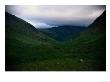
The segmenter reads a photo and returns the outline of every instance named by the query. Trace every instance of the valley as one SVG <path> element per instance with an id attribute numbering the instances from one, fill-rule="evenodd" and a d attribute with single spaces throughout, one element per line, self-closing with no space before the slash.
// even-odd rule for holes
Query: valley
<path id="1" fill-rule="evenodd" d="M 73 29 L 73 26 L 59 26 L 59 28 L 55 27 L 47 29 L 37 29 L 33 26 L 27 22 L 17 17 L 6 12 L 5 15 L 6 19 L 5 28 L 5 48 L 6 46 L 5 53 L 6 51 L 5 58 L 5 70 L 8 71 L 105 71 L 106 69 L 106 12 L 102 12 L 104 13 L 96 19 L 91 25 L 85 28 L 86 27 L 76 27 L 76 25 Z"/>

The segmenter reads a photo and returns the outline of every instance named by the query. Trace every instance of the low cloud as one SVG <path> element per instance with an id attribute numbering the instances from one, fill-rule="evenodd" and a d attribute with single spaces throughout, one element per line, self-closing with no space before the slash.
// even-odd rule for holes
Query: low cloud
<path id="1" fill-rule="evenodd" d="M 23 19 L 27 21 L 33 25 L 37 28 L 49 27 L 63 25 L 68 25 L 83 26 L 87 26 L 93 22 L 96 18 L 102 14 L 105 9 L 105 6 L 103 5 L 48 5 L 50 6 L 46 5 L 37 5 L 39 6 L 31 5 L 7 5 L 6 7 L 6 11 Z"/>

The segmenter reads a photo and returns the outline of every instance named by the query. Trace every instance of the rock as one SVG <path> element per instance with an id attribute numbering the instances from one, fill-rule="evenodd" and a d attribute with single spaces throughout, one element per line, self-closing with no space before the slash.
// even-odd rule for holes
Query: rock
<path id="1" fill-rule="evenodd" d="M 83 62 L 85 60 L 81 59 L 80 58 L 80 62 Z"/>

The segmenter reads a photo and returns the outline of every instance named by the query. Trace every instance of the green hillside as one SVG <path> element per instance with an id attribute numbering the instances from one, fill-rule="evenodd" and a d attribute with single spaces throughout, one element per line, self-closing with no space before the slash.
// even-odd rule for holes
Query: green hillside
<path id="1" fill-rule="evenodd" d="M 52 39 L 40 32 L 35 28 L 31 25 L 23 20 L 16 17 L 15 16 L 8 13 L 5 13 L 6 17 L 6 26 L 5 30 L 6 32 L 5 36 L 6 50 L 6 70 L 16 70 L 16 65 L 19 64 L 26 62 L 35 60 L 36 58 L 38 59 L 42 58 L 42 56 L 46 53 L 50 52 L 50 48 L 52 51 L 55 44 L 56 46 L 57 41 L 56 41 Z M 43 53 L 42 51 L 43 49 Z"/>
<path id="2" fill-rule="evenodd" d="M 23 20 L 16 17 L 7 13 L 5 13 L 6 15 L 6 34 L 5 38 L 6 44 L 6 60 L 5 65 L 6 71 L 102 71 L 106 70 L 106 61 L 105 63 L 106 57 L 105 59 L 106 55 L 106 27 L 105 22 L 106 24 L 105 16 L 106 18 L 105 11 L 99 18 L 94 21 L 94 23 L 89 26 L 85 31 L 80 33 L 80 35 L 76 37 L 64 42 L 60 42 L 54 39 L 53 39 L 34 28 L 33 26 Z"/>
<path id="3" fill-rule="evenodd" d="M 72 39 L 69 41 L 65 42 L 63 48 L 64 46 L 66 51 L 67 49 L 70 50 L 71 53 L 76 54 L 76 57 L 79 57 L 84 60 L 88 63 L 89 62 L 91 63 L 91 67 L 88 68 L 88 69 L 90 68 L 92 70 L 106 70 L 106 12 L 104 12 L 100 17 L 95 20 L 93 24 L 91 24 L 85 32 L 81 32 L 79 36 L 77 38 L 73 39 Z M 94 68 L 92 68 L 93 65 Z"/>

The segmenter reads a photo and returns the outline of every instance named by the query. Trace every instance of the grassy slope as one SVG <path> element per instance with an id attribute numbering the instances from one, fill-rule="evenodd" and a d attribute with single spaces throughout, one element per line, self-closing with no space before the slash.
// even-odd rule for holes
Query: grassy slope
<path id="1" fill-rule="evenodd" d="M 19 64 L 27 62 L 31 62 L 36 59 L 41 59 L 43 55 L 44 59 L 46 57 L 45 52 L 47 53 L 50 52 L 50 48 L 51 50 L 55 50 L 52 48 L 57 46 L 54 45 L 58 42 L 54 40 L 43 34 L 36 29 L 32 26 L 26 22 L 18 18 L 7 13 L 6 14 L 6 39 L 5 37 L 6 45 L 6 70 L 15 70 L 17 69 L 16 65 Z M 43 53 L 42 51 L 43 49 Z"/>
<path id="2" fill-rule="evenodd" d="M 106 20 L 105 16 L 106 18 L 106 14 L 104 11 L 103 15 L 102 15 L 97 19 L 96 20 L 93 24 L 91 24 L 85 32 L 80 33 L 80 36 L 65 43 L 64 42 L 64 46 L 63 46 L 65 50 L 66 52 L 66 50 L 70 50 L 71 54 L 72 53 L 77 55 L 75 56 L 85 60 L 86 62 L 91 61 L 90 64 L 91 66 L 89 67 L 88 65 L 88 69 L 99 70 L 106 70 Z"/>
<path id="3" fill-rule="evenodd" d="M 105 28 L 105 21 L 103 18 L 105 17 L 100 17 L 101 19 L 102 20 L 101 22 L 99 21 L 100 19 L 98 19 L 89 27 L 87 31 L 81 33 L 80 36 L 75 39 L 72 39 L 68 41 L 63 43 L 59 43 L 56 41 L 44 35 L 35 29 L 32 32 L 33 27 L 20 19 L 19 20 L 21 21 L 18 21 L 18 18 L 14 18 L 17 20 L 12 19 L 12 16 L 10 20 L 7 16 L 5 17 L 9 19 L 8 20 L 6 19 L 6 70 L 60 70 L 84 70 L 105 70 Z M 81 63 L 80 59 L 84 59 L 83 60 Z M 13 23 L 13 22 L 17 22 L 18 23 Z M 19 23 L 18 24 L 18 25 L 15 24 Z M 21 29 L 22 27 L 22 31 Z M 24 27 L 24 31 L 23 29 Z"/>

